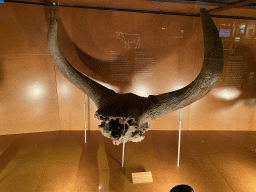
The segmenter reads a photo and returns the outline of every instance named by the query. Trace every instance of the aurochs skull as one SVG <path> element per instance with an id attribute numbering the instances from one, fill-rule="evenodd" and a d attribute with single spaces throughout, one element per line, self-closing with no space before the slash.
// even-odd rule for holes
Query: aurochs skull
<path id="1" fill-rule="evenodd" d="M 59 48 L 57 38 L 57 20 L 53 19 L 48 30 L 47 41 L 48 51 L 53 62 L 57 69 L 72 83 L 89 96 L 96 105 L 98 109 L 96 112 L 95 117 L 101 120 L 101 124 L 99 128 L 103 135 L 112 139 L 114 144 L 119 145 L 125 138 L 125 142 L 131 141 L 138 142 L 144 138 L 143 133 L 149 129 L 148 119 L 155 119 L 170 112 L 184 107 L 198 100 L 207 94 L 211 90 L 214 88 L 222 73 L 224 63 L 222 42 L 217 29 L 206 9 L 201 8 L 200 11 L 201 20 L 204 38 L 204 45 L 205 49 L 203 66 L 197 78 L 184 88 L 171 92 L 155 95 L 151 95 L 147 97 L 141 97 L 132 93 L 122 94 L 117 93 L 112 90 L 107 88 L 87 77 L 74 68 L 63 56 Z"/>

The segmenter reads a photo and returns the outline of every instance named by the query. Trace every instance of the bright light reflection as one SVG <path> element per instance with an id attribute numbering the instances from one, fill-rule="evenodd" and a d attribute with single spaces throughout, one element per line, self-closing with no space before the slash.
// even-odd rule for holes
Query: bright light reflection
<path id="1" fill-rule="evenodd" d="M 239 42 L 240 41 L 240 37 L 235 37 L 235 42 Z"/>
<path id="2" fill-rule="evenodd" d="M 148 86 L 144 83 L 140 82 L 141 83 L 137 83 L 134 87 L 132 91 L 132 93 L 134 93 L 140 96 L 145 97 L 149 96 L 150 94 L 150 90 Z"/>
<path id="3" fill-rule="evenodd" d="M 178 90 L 183 88 L 187 85 L 181 82 L 178 82 L 176 83 L 172 85 L 171 84 L 171 89 L 174 90 Z"/>
<path id="4" fill-rule="evenodd" d="M 115 91 L 115 92 L 119 92 L 119 88 L 116 86 L 111 85 L 100 81 L 96 80 L 93 79 L 93 80 L 106 87 Z"/>
<path id="5" fill-rule="evenodd" d="M 35 83 L 31 84 L 28 88 L 28 95 L 33 99 L 38 99 L 43 97 L 45 93 L 45 88 L 42 84 L 38 83 Z"/>
<path id="6" fill-rule="evenodd" d="M 238 98 L 242 93 L 238 88 L 232 87 L 228 87 L 230 88 L 220 88 L 212 91 L 212 93 L 215 97 L 226 100 L 232 100 Z"/>
<path id="7" fill-rule="evenodd" d="M 100 189 L 103 187 L 99 186 L 99 190 Z"/>
<path id="8" fill-rule="evenodd" d="M 62 96 L 69 96 L 70 92 L 70 87 L 66 84 L 60 84 L 58 87 L 58 94 Z"/>

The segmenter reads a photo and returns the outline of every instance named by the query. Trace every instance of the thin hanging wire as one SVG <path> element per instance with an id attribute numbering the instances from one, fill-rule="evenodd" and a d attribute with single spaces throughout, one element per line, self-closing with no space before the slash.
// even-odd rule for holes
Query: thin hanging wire
<path id="1" fill-rule="evenodd" d="M 87 139 L 86 135 L 87 137 L 86 130 L 86 96 L 84 93 L 84 122 L 85 136 L 85 144 L 87 140 Z"/>
<path id="2" fill-rule="evenodd" d="M 179 167 L 180 161 L 180 149 L 181 135 L 181 108 L 179 111 L 179 131 L 178 146 L 178 154 L 177 163 L 177 167 Z"/>

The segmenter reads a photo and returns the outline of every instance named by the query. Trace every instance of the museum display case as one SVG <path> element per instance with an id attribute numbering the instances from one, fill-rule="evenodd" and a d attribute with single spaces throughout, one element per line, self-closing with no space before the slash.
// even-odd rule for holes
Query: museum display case
<path id="1" fill-rule="evenodd" d="M 0 191 L 40 191 L 44 192 L 61 191 L 105 191 L 115 192 L 144 191 L 168 192 L 174 187 L 182 184 L 191 186 L 195 192 L 215 191 L 232 192 L 256 191 L 256 65 L 256 9 L 254 1 L 240 1 L 236 0 L 216 1 L 136 0 L 132 1 L 103 0 L 41 1 L 34 0 L 24 1 L 0 1 L 0 169 Z M 187 105 L 183 105 L 153 118 L 154 110 L 153 104 L 147 104 L 149 98 L 156 108 L 169 102 L 165 93 L 172 93 L 173 101 L 183 102 L 184 98 L 179 97 L 177 91 L 187 86 L 197 78 L 206 62 L 216 54 L 223 53 L 224 61 L 219 56 L 215 58 L 216 63 L 223 61 L 223 66 L 217 76 L 214 70 L 206 70 L 210 76 L 201 76 L 207 84 L 215 78 L 214 86 L 208 90 L 201 84 L 197 85 L 208 94 L 199 97 Z M 77 84 L 66 78 L 56 65 L 56 50 L 51 51 L 49 47 L 49 32 L 55 18 L 58 25 L 56 33 L 58 47 L 65 58 L 78 73 L 93 80 L 97 85 L 90 85 L 93 93 L 99 86 L 125 96 L 122 102 L 115 96 L 102 95 L 101 103 L 89 93 L 81 90 Z M 143 123 L 138 124 L 138 128 L 144 129 L 143 138 L 127 142 L 116 142 L 104 136 L 103 128 L 108 120 L 102 121 L 103 113 L 115 118 L 123 115 L 127 105 L 134 106 L 125 114 L 131 117 L 137 117 L 147 110 Z M 203 9 L 209 14 L 217 29 L 214 38 L 214 33 L 205 38 L 212 31 L 207 19 L 207 27 L 201 22 Z M 134 173 L 146 173 L 153 177 L 149 181 L 141 179 L 137 184 L 134 178 Z M 134 122 L 127 120 L 128 126 L 120 129 L 118 134 L 124 136 Z M 220 51 L 215 40 L 219 38 L 221 42 Z M 194 96 L 190 92 L 184 99 L 190 99 Z M 206 39 L 212 37 L 212 44 Z M 137 135 L 143 135 L 138 130 Z"/>

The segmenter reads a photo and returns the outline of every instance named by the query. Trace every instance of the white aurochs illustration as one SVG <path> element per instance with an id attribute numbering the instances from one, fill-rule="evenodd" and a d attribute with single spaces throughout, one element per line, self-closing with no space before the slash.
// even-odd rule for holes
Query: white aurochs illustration
<path id="1" fill-rule="evenodd" d="M 139 49 L 140 47 L 140 35 L 136 34 L 131 34 L 120 32 L 116 32 L 117 34 L 116 38 L 120 39 L 125 43 L 125 47 L 123 48 L 129 48 L 129 43 L 135 43 L 136 47 L 135 45 L 135 49 Z"/>
<path id="2" fill-rule="evenodd" d="M 223 50 L 225 51 L 229 51 L 229 54 L 234 54 L 237 47 L 237 43 L 235 41 L 235 44 L 231 44 L 229 48 L 227 49 L 225 49 L 225 46 Z"/>

